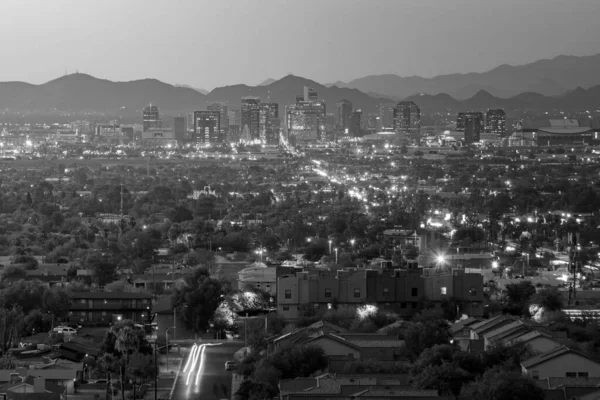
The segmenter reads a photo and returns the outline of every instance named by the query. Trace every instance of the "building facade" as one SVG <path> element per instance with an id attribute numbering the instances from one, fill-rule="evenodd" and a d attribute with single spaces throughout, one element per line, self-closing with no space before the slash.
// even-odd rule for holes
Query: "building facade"
<path id="1" fill-rule="evenodd" d="M 186 133 L 186 118 L 184 117 L 174 117 L 173 125 L 174 135 L 175 140 L 177 140 L 179 144 L 183 143 L 185 141 Z"/>
<path id="2" fill-rule="evenodd" d="M 68 321 L 72 322 L 87 323 L 92 323 L 109 326 L 108 325 L 119 320 L 129 319 L 138 323 L 144 323 L 148 318 L 151 308 L 152 295 L 145 293 L 103 292 L 75 292 L 69 294 L 70 302 L 68 317 Z"/>
<path id="3" fill-rule="evenodd" d="M 241 100 L 241 124 L 240 129 L 242 133 L 242 140 L 251 141 L 257 141 L 261 138 L 259 132 L 260 126 L 260 106 L 261 100 L 257 97 L 243 97 Z"/>
<path id="4" fill-rule="evenodd" d="M 394 106 L 393 113 L 393 123 L 394 131 L 399 134 L 406 134 L 411 140 L 420 141 L 420 110 L 417 104 L 411 101 L 401 101 Z"/>
<path id="5" fill-rule="evenodd" d="M 220 135 L 223 141 L 227 141 L 227 136 L 229 124 L 228 111 L 228 107 L 227 102 L 223 101 L 217 101 L 215 102 L 208 103 L 206 107 L 208 111 L 218 111 L 220 116 Z"/>
<path id="6" fill-rule="evenodd" d="M 489 133 L 494 133 L 502 135 L 506 132 L 506 112 L 502 109 L 489 109 L 486 113 L 485 131 Z"/>
<path id="7" fill-rule="evenodd" d="M 480 135 L 484 130 L 484 120 L 483 113 L 479 112 L 460 112 L 457 117 L 457 131 L 461 131 L 464 132 L 464 144 L 467 145 L 481 141 L 480 140 Z"/>
<path id="8" fill-rule="evenodd" d="M 144 108 L 143 113 L 143 132 L 147 131 L 153 128 L 162 128 L 162 122 L 160 118 L 158 106 L 151 104 Z"/>
<path id="9" fill-rule="evenodd" d="M 194 131 L 193 142 L 198 144 L 207 143 L 222 143 L 222 138 L 220 126 L 221 115 L 219 111 L 194 111 Z"/>
<path id="10" fill-rule="evenodd" d="M 279 111 L 279 104 L 271 102 L 269 103 L 261 103 L 259 111 L 259 138 L 263 144 L 276 145 L 279 143 L 279 132 L 280 128 Z"/>
<path id="11" fill-rule="evenodd" d="M 353 110 L 353 105 L 349 100 L 343 99 L 337 103 L 336 124 L 336 128 L 340 130 L 345 133 L 348 133 L 350 128 L 350 120 L 351 114 Z"/>
<path id="12" fill-rule="evenodd" d="M 353 137 L 360 137 L 361 135 L 361 127 L 362 112 L 360 109 L 352 112 L 350 116 L 349 127 L 349 134 Z"/>
<path id="13" fill-rule="evenodd" d="M 462 271 L 455 270 L 448 274 L 433 277 L 430 273 L 422 274 L 418 271 L 384 269 L 350 270 L 333 270 L 315 269 L 280 276 L 277 280 L 277 313 L 285 319 L 298 319 L 308 312 L 321 311 L 333 308 L 356 308 L 366 304 L 370 304 L 397 312 L 401 317 L 410 317 L 422 309 L 425 299 L 440 306 L 443 301 L 451 299 L 456 303 L 461 313 L 479 316 L 483 314 L 483 277 L 478 274 L 466 274 Z"/>
<path id="14" fill-rule="evenodd" d="M 296 104 L 286 106 L 286 126 L 288 138 L 293 137 L 298 141 L 308 142 L 320 140 L 324 137 L 326 130 L 326 106 L 324 101 L 319 99 L 316 91 L 305 85 L 303 95 L 296 96 Z"/>

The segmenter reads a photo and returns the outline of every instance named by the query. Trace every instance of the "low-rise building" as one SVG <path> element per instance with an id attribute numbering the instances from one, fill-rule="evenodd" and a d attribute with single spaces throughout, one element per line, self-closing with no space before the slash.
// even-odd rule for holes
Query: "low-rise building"
<path id="1" fill-rule="evenodd" d="M 562 346 L 533 357 L 521 362 L 522 373 L 534 379 L 543 379 L 555 377 L 580 378 L 596 378 L 600 377 L 600 361 L 586 354 L 576 351 L 565 346 Z"/>
<path id="2" fill-rule="evenodd" d="M 115 321 L 128 319 L 138 323 L 142 323 L 146 322 L 151 311 L 152 301 L 152 295 L 148 293 L 138 292 L 109 292 L 100 291 L 96 292 L 76 292 L 68 293 L 71 301 L 69 309 L 68 320 L 73 322 L 77 322 L 102 325 L 108 325 Z"/>

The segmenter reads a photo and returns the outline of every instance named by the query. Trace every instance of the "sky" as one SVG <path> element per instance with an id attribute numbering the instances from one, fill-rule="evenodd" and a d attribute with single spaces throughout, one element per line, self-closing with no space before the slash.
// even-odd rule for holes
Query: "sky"
<path id="1" fill-rule="evenodd" d="M 290 73 L 323 83 L 350 80 L 369 75 L 389 73 L 405 76 L 417 75 L 427 77 L 450 73 L 482 72 L 503 64 L 519 65 L 564 54 L 580 56 L 600 53 L 600 0 L 248 0 L 1 0 L 0 13 L 0 81 L 23 81 L 39 84 L 76 71 L 115 81 L 155 78 L 171 84 L 185 84 L 205 89 L 241 83 L 256 85 L 268 78 L 278 79 Z"/>

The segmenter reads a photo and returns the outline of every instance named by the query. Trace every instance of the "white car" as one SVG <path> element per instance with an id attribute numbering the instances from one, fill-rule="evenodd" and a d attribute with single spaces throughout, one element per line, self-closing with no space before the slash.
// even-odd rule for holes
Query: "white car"
<path id="1" fill-rule="evenodd" d="M 58 326 L 53 329 L 53 332 L 65 335 L 76 335 L 78 331 L 75 329 L 70 327 L 64 326 Z"/>

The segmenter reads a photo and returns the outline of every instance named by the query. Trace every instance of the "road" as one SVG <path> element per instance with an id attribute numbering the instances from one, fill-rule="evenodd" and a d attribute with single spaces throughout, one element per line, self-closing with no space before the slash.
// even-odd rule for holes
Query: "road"
<path id="1" fill-rule="evenodd" d="M 172 399 L 194 399 L 211 400 L 230 399 L 231 393 L 232 371 L 225 371 L 225 362 L 233 359 L 233 354 L 244 345 L 239 341 L 226 340 L 221 342 L 213 341 L 208 342 L 204 341 L 197 343 L 201 345 L 206 344 L 203 355 L 200 347 L 186 349 L 186 354 L 179 377 L 176 384 Z M 187 365 L 188 369 L 184 370 Z"/>

